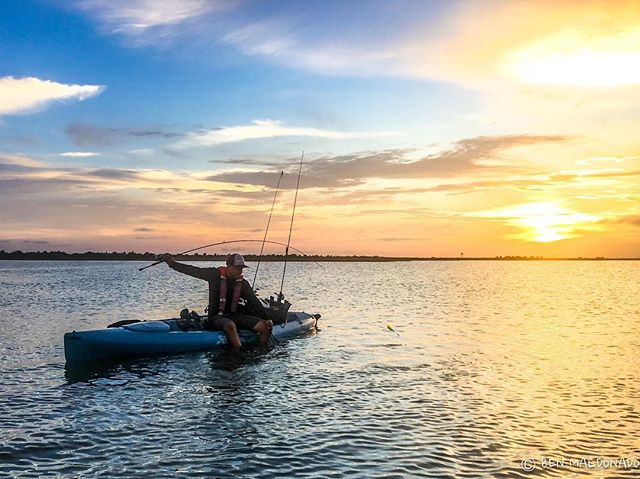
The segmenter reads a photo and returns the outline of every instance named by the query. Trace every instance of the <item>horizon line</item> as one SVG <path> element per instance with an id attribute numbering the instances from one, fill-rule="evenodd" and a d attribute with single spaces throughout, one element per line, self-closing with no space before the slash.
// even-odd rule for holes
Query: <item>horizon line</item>
<path id="1" fill-rule="evenodd" d="M 640 260 L 640 257 L 607 257 L 601 256 L 587 257 L 583 256 L 569 257 L 556 257 L 512 255 L 478 256 L 387 256 L 360 254 L 299 254 L 294 253 L 286 256 L 291 261 L 323 261 L 327 262 L 336 261 L 351 261 L 356 262 L 360 260 L 372 262 L 397 261 L 421 261 L 440 260 L 457 261 L 490 260 L 523 260 L 534 261 L 571 260 L 591 260 L 595 261 L 610 260 Z M 27 251 L 15 250 L 11 252 L 0 250 L 0 260 L 92 260 L 141 261 L 154 260 L 158 253 L 148 252 L 102 252 L 90 251 L 69 253 L 65 251 Z M 226 257 L 228 253 L 194 253 L 192 254 L 174 254 L 176 258 L 199 261 L 211 261 Z M 285 258 L 285 254 L 265 254 L 261 256 L 263 261 L 279 261 Z M 252 253 L 243 255 L 250 261 L 254 261 L 261 255 Z"/>

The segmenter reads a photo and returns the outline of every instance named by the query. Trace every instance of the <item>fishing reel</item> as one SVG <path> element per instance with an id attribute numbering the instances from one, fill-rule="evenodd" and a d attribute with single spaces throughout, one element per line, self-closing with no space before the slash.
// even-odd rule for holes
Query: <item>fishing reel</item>
<path id="1" fill-rule="evenodd" d="M 183 332 L 190 331 L 198 331 L 203 330 L 204 322 L 201 316 L 195 310 L 189 311 L 189 308 L 185 308 L 180 311 L 180 318 L 175 321 L 177 325 Z"/>
<path id="2" fill-rule="evenodd" d="M 287 315 L 289 310 L 292 304 L 285 299 L 283 294 L 279 294 L 273 293 L 277 296 L 271 296 L 267 299 L 265 301 L 267 304 L 271 313 L 272 319 L 274 324 L 282 324 L 287 322 Z"/>

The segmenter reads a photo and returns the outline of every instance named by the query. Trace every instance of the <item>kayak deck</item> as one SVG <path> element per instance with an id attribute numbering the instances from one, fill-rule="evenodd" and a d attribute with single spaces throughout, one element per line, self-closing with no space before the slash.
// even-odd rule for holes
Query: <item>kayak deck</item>
<path id="1" fill-rule="evenodd" d="M 138 322 L 118 327 L 96 330 L 66 333 L 63 337 L 66 363 L 83 363 L 101 360 L 116 360 L 208 350 L 228 344 L 226 333 L 219 331 L 182 331 L 177 324 L 177 319 Z M 315 329 L 317 322 L 317 316 L 302 312 L 288 312 L 286 323 L 274 325 L 272 333 L 276 339 L 284 339 L 296 336 Z M 257 334 L 250 331 L 240 330 L 239 334 L 243 344 L 251 344 L 257 342 Z"/>

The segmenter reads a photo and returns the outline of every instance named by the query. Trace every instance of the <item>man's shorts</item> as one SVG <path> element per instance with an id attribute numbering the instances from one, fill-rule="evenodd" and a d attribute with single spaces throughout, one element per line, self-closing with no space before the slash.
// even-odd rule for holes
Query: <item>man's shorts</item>
<path id="1" fill-rule="evenodd" d="M 231 316 L 216 316 L 205 321 L 204 327 L 206 330 L 219 331 L 223 331 L 226 325 L 231 322 L 235 323 L 237 330 L 251 330 L 262 320 L 255 316 L 243 314 L 239 314 Z"/>

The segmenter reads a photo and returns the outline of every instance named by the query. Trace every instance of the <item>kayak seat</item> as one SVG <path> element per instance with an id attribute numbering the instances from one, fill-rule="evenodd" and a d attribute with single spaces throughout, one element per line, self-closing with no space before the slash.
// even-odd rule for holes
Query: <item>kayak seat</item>
<path id="1" fill-rule="evenodd" d="M 128 330 L 137 332 L 156 333 L 169 332 L 171 329 L 169 325 L 162 321 L 150 321 L 146 322 L 138 322 L 130 324 L 122 325 L 123 328 Z"/>

